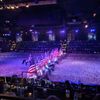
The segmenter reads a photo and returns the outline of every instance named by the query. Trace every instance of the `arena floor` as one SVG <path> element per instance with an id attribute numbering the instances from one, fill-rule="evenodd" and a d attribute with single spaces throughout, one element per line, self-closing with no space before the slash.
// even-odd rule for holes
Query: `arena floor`
<path id="1" fill-rule="evenodd" d="M 55 70 L 49 78 L 51 79 L 49 80 L 56 81 L 63 81 L 68 80 L 72 82 L 78 83 L 80 82 L 86 84 L 99 84 L 100 86 L 100 55 L 94 54 L 93 55 L 89 54 L 88 55 L 84 54 L 68 54 L 65 59 L 64 59 L 57 65 L 56 66 Z"/>
<path id="2" fill-rule="evenodd" d="M 51 76 L 49 76 L 50 80 L 55 81 L 63 81 L 68 80 L 72 82 L 77 82 L 75 83 L 81 82 L 85 84 L 100 84 L 100 55 L 96 54 L 91 54 L 93 55 L 89 54 L 88 55 L 86 54 L 67 54 L 65 58 L 56 65 L 55 69 L 56 70 L 52 72 Z M 29 55 L 22 56 L 24 55 L 19 56 L 21 55 L 17 54 L 15 57 L 15 54 L 11 56 L 12 55 L 8 53 L 6 54 L 0 54 L 0 76 L 9 76 L 16 75 L 21 76 L 21 75 L 23 71 L 27 71 L 28 68 L 29 67 L 23 64 L 22 63 L 23 59 Z"/>
<path id="3" fill-rule="evenodd" d="M 20 76 L 22 72 L 27 70 L 27 65 L 26 67 L 23 63 L 22 65 L 23 58 L 24 59 L 26 58 L 21 56 L 19 58 L 19 53 L 18 55 L 14 53 L 15 54 L 11 53 L 0 53 L 0 76 L 9 76 L 16 75 Z"/>

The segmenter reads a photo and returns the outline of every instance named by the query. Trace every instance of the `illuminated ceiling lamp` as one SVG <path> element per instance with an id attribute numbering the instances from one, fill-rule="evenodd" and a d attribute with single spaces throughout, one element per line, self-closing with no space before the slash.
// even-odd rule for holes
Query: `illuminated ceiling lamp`
<path id="1" fill-rule="evenodd" d="M 5 7 L 8 9 L 11 9 L 10 6 Z"/>
<path id="2" fill-rule="evenodd" d="M 31 29 L 28 31 L 32 32 L 34 30 Z"/>
<path id="3" fill-rule="evenodd" d="M 63 29 L 59 31 L 61 32 L 59 33 L 64 34 L 66 32 L 65 29 Z"/>
<path id="4" fill-rule="evenodd" d="M 20 7 L 16 5 L 15 8 L 18 9 Z"/>
<path id="5" fill-rule="evenodd" d="M 93 17 L 96 17 L 96 13 L 93 13 Z"/>
<path id="6" fill-rule="evenodd" d="M 76 28 L 75 33 L 78 33 L 79 31 L 79 29 L 77 29 Z"/>
<path id="7" fill-rule="evenodd" d="M 86 23 L 85 28 L 88 28 L 88 24 L 87 25 Z"/>
<path id="8" fill-rule="evenodd" d="M 97 30 L 94 28 L 93 28 L 89 30 L 91 31 L 89 32 L 93 33 Z"/>
<path id="9" fill-rule="evenodd" d="M 13 10 L 16 8 L 13 6 L 9 7 Z"/>
<path id="10" fill-rule="evenodd" d="M 26 8 L 29 8 L 29 4 L 26 4 Z"/>

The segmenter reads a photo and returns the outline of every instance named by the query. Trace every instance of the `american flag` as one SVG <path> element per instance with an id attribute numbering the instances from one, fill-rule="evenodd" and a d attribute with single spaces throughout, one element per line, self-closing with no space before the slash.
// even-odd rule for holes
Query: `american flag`
<path id="1" fill-rule="evenodd" d="M 31 65 L 28 70 L 28 71 L 27 75 L 29 76 L 33 76 L 32 75 L 37 73 L 36 66 L 35 65 Z"/>
<path id="2" fill-rule="evenodd" d="M 58 57 L 59 53 L 57 47 L 56 49 L 52 51 L 50 55 L 50 59 L 55 59 L 53 58 Z"/>

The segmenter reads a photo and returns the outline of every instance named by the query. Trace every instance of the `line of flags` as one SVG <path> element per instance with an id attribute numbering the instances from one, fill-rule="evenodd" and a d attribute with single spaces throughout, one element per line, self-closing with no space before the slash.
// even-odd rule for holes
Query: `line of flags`
<path id="1" fill-rule="evenodd" d="M 56 60 L 61 56 L 63 55 L 63 54 L 62 50 L 58 50 L 58 48 L 55 49 L 50 52 L 52 53 L 45 52 L 44 57 L 44 58 L 37 62 L 37 63 L 30 66 L 29 67 L 27 74 L 27 77 L 30 78 L 37 78 L 37 74 L 38 75 L 42 76 L 43 75 L 43 71 L 47 71 L 48 65 L 48 64 L 52 62 L 53 64 L 55 61 Z"/>

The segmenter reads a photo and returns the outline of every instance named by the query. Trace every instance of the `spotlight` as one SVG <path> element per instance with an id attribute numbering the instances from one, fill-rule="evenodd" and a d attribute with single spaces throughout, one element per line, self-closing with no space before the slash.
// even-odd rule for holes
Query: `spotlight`
<path id="1" fill-rule="evenodd" d="M 80 31 L 77 29 L 74 31 L 77 33 Z"/>
<path id="2" fill-rule="evenodd" d="M 16 8 L 13 6 L 11 6 L 11 9 L 14 10 Z"/>
<path id="3" fill-rule="evenodd" d="M 29 8 L 29 5 L 26 5 L 26 8 Z"/>
<path id="4" fill-rule="evenodd" d="M 88 25 L 85 25 L 85 28 L 88 28 Z"/>
<path id="5" fill-rule="evenodd" d="M 97 16 L 96 15 L 96 13 L 93 13 L 93 17 Z"/>
<path id="6" fill-rule="evenodd" d="M 61 34 L 65 33 L 65 30 L 61 30 L 60 33 L 63 33 Z"/>
<path id="7" fill-rule="evenodd" d="M 95 32 L 97 30 L 95 29 L 90 29 L 90 32 Z"/>
<path id="8" fill-rule="evenodd" d="M 28 93 L 28 96 L 31 97 L 32 95 L 32 93 Z"/>
<path id="9" fill-rule="evenodd" d="M 14 7 L 18 9 L 20 7 L 18 6 Z"/>
<path id="10" fill-rule="evenodd" d="M 28 31 L 32 32 L 34 30 L 31 29 Z"/>

